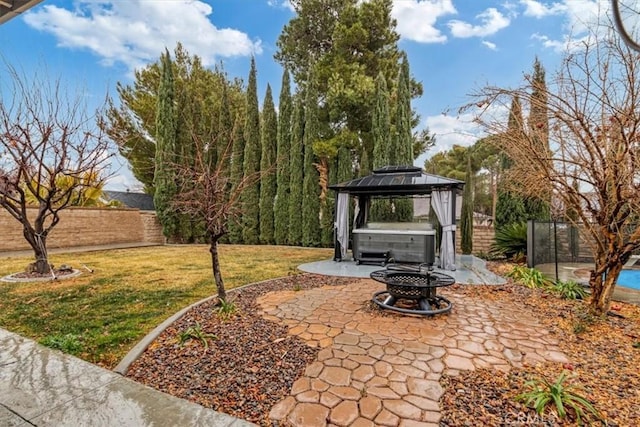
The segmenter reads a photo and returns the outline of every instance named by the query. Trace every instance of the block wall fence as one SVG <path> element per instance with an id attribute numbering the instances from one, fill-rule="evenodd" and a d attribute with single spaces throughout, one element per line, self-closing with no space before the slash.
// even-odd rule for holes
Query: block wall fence
<path id="1" fill-rule="evenodd" d="M 53 230 L 48 239 L 48 249 L 128 243 L 150 243 L 163 244 L 165 240 L 158 220 L 154 212 L 142 211 L 136 209 L 114 208 L 86 208 L 72 207 L 61 211 L 60 216 L 60 222 Z M 3 209 L 0 209 L 0 252 L 8 251 L 29 250 L 30 248 L 23 236 L 20 224 Z M 495 231 L 492 226 L 480 225 L 475 225 L 473 233 L 473 254 L 481 252 L 488 253 L 495 237 Z M 460 254 L 461 234 L 458 226 L 456 234 L 456 251 Z M 31 208 L 30 213 L 35 215 L 36 209 Z"/>
<path id="2" fill-rule="evenodd" d="M 160 225 L 154 212 L 148 212 L 135 209 L 111 208 L 83 208 L 71 207 L 60 212 L 60 221 L 48 237 L 47 244 L 48 249 L 128 243 L 164 243 Z M 23 237 L 21 225 L 5 209 L 0 209 L 0 252 L 7 251 L 29 250 L 30 246 Z M 28 215 L 35 215 L 37 208 L 29 208 Z"/>
<path id="3" fill-rule="evenodd" d="M 495 242 L 495 230 L 493 226 L 481 225 L 474 225 L 473 230 L 472 249 L 472 253 L 476 254 L 480 252 L 489 253 L 491 245 Z M 460 226 L 458 225 L 456 232 L 456 253 L 461 253 L 461 235 Z"/>

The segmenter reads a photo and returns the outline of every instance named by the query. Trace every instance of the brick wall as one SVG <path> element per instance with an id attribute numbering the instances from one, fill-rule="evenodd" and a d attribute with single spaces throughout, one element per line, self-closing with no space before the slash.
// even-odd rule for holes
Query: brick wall
<path id="1" fill-rule="evenodd" d="M 48 237 L 47 245 L 50 249 L 59 248 L 127 243 L 160 243 L 164 242 L 155 213 L 142 212 L 135 209 L 107 208 L 77 208 L 73 207 L 60 211 L 60 221 Z M 3 209 L 0 209 L 0 251 L 27 250 L 31 248 L 23 237 L 21 225 Z M 35 215 L 36 209 L 29 209 L 29 215 Z"/>
<path id="2" fill-rule="evenodd" d="M 495 230 L 493 226 L 481 225 L 474 225 L 473 232 L 473 240 L 472 253 L 476 254 L 480 252 L 488 253 L 492 244 L 495 242 Z M 456 231 L 456 253 L 461 253 L 461 233 L 459 224 Z"/>

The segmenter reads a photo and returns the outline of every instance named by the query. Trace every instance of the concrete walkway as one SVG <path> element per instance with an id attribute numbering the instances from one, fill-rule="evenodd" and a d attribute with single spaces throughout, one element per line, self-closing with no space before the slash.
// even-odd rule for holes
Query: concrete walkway
<path id="1" fill-rule="evenodd" d="M 269 293 L 258 300 L 265 318 L 288 325 L 290 334 L 298 336 L 313 346 L 322 348 L 316 361 L 309 365 L 301 378 L 294 383 L 289 395 L 271 409 L 271 420 L 287 422 L 294 426 L 309 427 L 331 425 L 356 427 L 369 426 L 414 426 L 437 427 L 441 417 L 439 401 L 443 391 L 438 381 L 443 373 L 454 375 L 461 371 L 479 368 L 491 368 L 505 371 L 513 367 L 547 361 L 565 363 L 570 360 L 559 350 L 557 339 L 540 326 L 535 319 L 499 301 L 485 302 L 454 291 L 442 291 L 455 305 L 450 313 L 434 317 L 420 317 L 397 315 L 381 315 L 365 310 L 365 304 L 381 285 L 371 280 L 362 280 L 346 286 L 323 287 L 304 291 L 283 291 Z"/>
<path id="2" fill-rule="evenodd" d="M 115 373 L 54 350 L 49 349 L 30 340 L 0 329 L 0 426 L 76 427 L 81 426 L 101 427 L 190 426 L 250 426 L 251 424 L 187 401 L 168 395 L 127 379 Z"/>

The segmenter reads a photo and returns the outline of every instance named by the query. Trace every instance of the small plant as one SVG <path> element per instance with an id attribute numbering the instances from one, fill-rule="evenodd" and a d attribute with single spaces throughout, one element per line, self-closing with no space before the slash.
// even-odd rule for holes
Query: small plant
<path id="1" fill-rule="evenodd" d="M 529 288 L 541 288 L 549 286 L 550 282 L 542 273 L 534 268 L 530 268 L 523 266 L 516 266 L 506 275 L 509 277 Z"/>
<path id="2" fill-rule="evenodd" d="M 302 289 L 300 285 L 301 284 L 296 283 L 293 288 L 294 293 L 295 292 L 299 292 Z"/>
<path id="3" fill-rule="evenodd" d="M 526 391 L 516 397 L 516 400 L 523 402 L 528 406 L 533 407 L 538 415 L 544 414 L 548 407 L 552 407 L 557 416 L 561 419 L 565 419 L 568 416 L 567 409 L 572 411 L 580 426 L 582 423 L 582 418 L 586 416 L 593 415 L 599 419 L 600 415 L 591 402 L 576 391 L 582 389 L 577 385 L 565 383 L 568 378 L 568 371 L 563 371 L 553 384 L 545 378 L 532 380 L 525 383 Z"/>
<path id="4" fill-rule="evenodd" d="M 220 318 L 224 320 L 227 320 L 233 316 L 237 312 L 237 308 L 235 304 L 231 301 L 227 301 L 219 299 L 218 305 L 215 309 L 215 311 Z"/>
<path id="5" fill-rule="evenodd" d="M 193 326 L 189 327 L 180 333 L 178 337 L 180 345 L 183 346 L 185 342 L 193 339 L 201 341 L 206 349 L 208 349 L 208 339 L 216 339 L 215 335 L 203 331 L 200 324 L 198 322 Z"/>
<path id="6" fill-rule="evenodd" d="M 62 351 L 69 354 L 77 354 L 83 349 L 83 345 L 80 340 L 80 336 L 73 334 L 66 334 L 64 335 L 53 335 L 45 337 L 40 343 L 45 346 Z"/>
<path id="7" fill-rule="evenodd" d="M 586 297 L 587 293 L 585 289 L 581 284 L 576 282 L 572 280 L 567 281 L 563 281 L 559 280 L 553 286 L 551 290 L 561 296 L 561 298 L 574 300 L 577 299 L 583 299 Z"/>
<path id="8" fill-rule="evenodd" d="M 640 341 L 636 342 L 635 341 L 632 345 L 633 347 L 637 349 L 640 348 Z"/>

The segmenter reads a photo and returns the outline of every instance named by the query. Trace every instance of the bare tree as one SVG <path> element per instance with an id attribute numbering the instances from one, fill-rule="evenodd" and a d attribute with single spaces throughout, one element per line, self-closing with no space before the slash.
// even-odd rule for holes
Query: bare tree
<path id="1" fill-rule="evenodd" d="M 60 220 L 60 212 L 71 205 L 87 192 L 104 183 L 111 156 L 109 142 L 97 128 L 94 116 L 87 115 L 86 106 L 80 93 L 71 98 L 63 91 L 59 80 L 52 83 L 38 76 L 28 79 L 9 66 L 6 74 L 9 78 L 3 81 L 9 83 L 9 96 L 0 92 L 0 206 L 22 224 L 24 237 L 32 248 L 35 256 L 34 270 L 39 273 L 46 274 L 51 272 L 47 250 L 47 237 Z M 29 205 L 38 209 L 34 215 L 28 212 Z M 88 181 L 87 176 L 95 177 Z"/>
<path id="2" fill-rule="evenodd" d="M 609 309 L 610 301 L 619 273 L 633 251 L 640 247 L 640 159 L 638 150 L 640 145 L 640 64 L 637 54 L 620 41 L 611 24 L 600 22 L 590 27 L 590 36 L 581 43 L 581 49 L 565 52 L 560 68 L 546 89 L 549 126 L 549 150 L 540 148 L 538 130 L 535 126 L 520 136 L 507 132 L 507 124 L 493 113 L 501 108 L 506 112 L 513 97 L 517 96 L 532 108 L 538 100 L 533 95 L 534 83 L 528 75 L 522 88 L 510 89 L 487 86 L 476 94 L 477 98 L 467 109 L 482 105 L 478 120 L 490 134 L 500 136 L 492 139 L 509 157 L 514 164 L 503 178 L 513 183 L 512 189 L 526 196 L 552 193 L 553 203 L 578 214 L 568 218 L 580 223 L 593 246 L 595 266 L 590 275 L 591 309 L 595 314 L 603 314 Z"/>
<path id="3" fill-rule="evenodd" d="M 175 210 L 187 215 L 195 222 L 202 222 L 207 235 L 212 264 L 212 271 L 216 285 L 219 299 L 226 300 L 226 292 L 220 266 L 218 250 L 218 242 L 228 231 L 228 226 L 231 221 L 238 221 L 242 213 L 242 207 L 240 199 L 242 192 L 250 186 L 255 185 L 265 173 L 270 173 L 274 170 L 260 171 L 242 178 L 237 182 L 232 182 L 225 163 L 232 162 L 237 159 L 230 158 L 234 139 L 234 135 L 230 135 L 227 141 L 203 141 L 200 136 L 192 132 L 192 136 L 194 143 L 194 153 L 191 161 L 173 165 L 177 173 L 178 191 L 171 205 Z M 216 150 L 216 144 L 225 144 L 226 148 L 222 154 L 214 162 L 209 154 L 211 150 Z M 235 128 L 234 131 L 242 131 Z"/>

